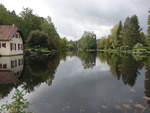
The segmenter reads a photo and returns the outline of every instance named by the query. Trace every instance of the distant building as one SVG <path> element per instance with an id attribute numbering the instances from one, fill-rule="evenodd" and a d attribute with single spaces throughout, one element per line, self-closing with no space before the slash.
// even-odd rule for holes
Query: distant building
<path id="1" fill-rule="evenodd" d="M 12 25 L 0 25 L 0 56 L 7 56 L 22 55 L 23 53 L 23 42 L 20 32 L 16 26 Z"/>

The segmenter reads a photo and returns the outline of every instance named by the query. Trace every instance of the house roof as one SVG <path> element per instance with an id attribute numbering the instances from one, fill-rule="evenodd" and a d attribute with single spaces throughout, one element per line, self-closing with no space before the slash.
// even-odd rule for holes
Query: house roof
<path id="1" fill-rule="evenodd" d="M 3 41 L 10 40 L 14 33 L 18 31 L 18 28 L 16 26 L 12 25 L 0 25 L 0 40 L 5 40 Z"/>

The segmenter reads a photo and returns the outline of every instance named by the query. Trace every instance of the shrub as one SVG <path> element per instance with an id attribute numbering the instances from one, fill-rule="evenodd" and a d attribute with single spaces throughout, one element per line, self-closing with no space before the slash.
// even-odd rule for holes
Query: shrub
<path id="1" fill-rule="evenodd" d="M 31 104 L 25 99 L 24 100 L 25 93 L 24 95 L 23 91 L 21 91 L 18 89 L 16 89 L 14 94 L 11 99 L 12 99 L 12 102 L 11 103 L 7 103 L 1 106 L 0 111 L 2 113 L 7 113 L 5 112 L 10 113 L 32 113 L 30 112 L 26 112 L 25 109 L 29 107 L 28 106 Z"/>

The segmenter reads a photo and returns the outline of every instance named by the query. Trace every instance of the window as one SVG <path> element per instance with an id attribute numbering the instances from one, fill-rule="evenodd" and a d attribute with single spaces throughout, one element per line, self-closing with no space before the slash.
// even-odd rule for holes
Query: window
<path id="1" fill-rule="evenodd" d="M 15 60 L 15 67 L 17 67 L 17 60 Z"/>
<path id="2" fill-rule="evenodd" d="M 7 68 L 7 64 L 3 64 L 3 68 L 6 69 Z"/>
<path id="3" fill-rule="evenodd" d="M 16 43 L 15 45 L 15 51 L 16 49 Z"/>
<path id="4" fill-rule="evenodd" d="M 11 62 L 11 68 L 15 67 L 14 66 L 14 62 L 12 60 Z"/>
<path id="5" fill-rule="evenodd" d="M 0 68 L 2 68 L 2 64 L 0 64 Z"/>
<path id="6" fill-rule="evenodd" d="M 2 47 L 6 48 L 6 43 L 2 43 Z"/>
<path id="7" fill-rule="evenodd" d="M 13 45 L 14 44 L 10 43 L 10 48 L 11 52 L 13 49 Z"/>
<path id="8" fill-rule="evenodd" d="M 18 50 L 20 50 L 20 44 L 18 44 Z"/>
<path id="9" fill-rule="evenodd" d="M 1 47 L 1 42 L 0 44 L 0 49 Z"/>

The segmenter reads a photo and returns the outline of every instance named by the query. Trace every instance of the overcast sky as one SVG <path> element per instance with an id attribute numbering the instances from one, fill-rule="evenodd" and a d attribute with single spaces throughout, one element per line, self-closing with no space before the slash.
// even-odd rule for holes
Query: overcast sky
<path id="1" fill-rule="evenodd" d="M 111 27 L 116 24 L 121 20 L 124 21 L 124 19 L 128 16 L 134 15 L 135 14 L 139 16 L 139 20 L 141 25 L 144 30 L 146 30 L 147 18 L 148 13 L 147 12 L 150 7 L 150 0 L 0 0 L 0 3 L 4 4 L 7 9 L 11 10 L 15 10 L 18 15 L 20 11 L 22 11 L 23 7 L 29 7 L 33 9 L 34 13 L 44 17 L 51 16 L 52 20 L 56 27 L 58 32 L 62 37 L 65 36 L 69 39 L 76 40 L 80 38 L 84 31 L 92 31 L 97 34 L 97 38 L 99 38 L 103 36 L 107 36 L 110 32 Z"/>

